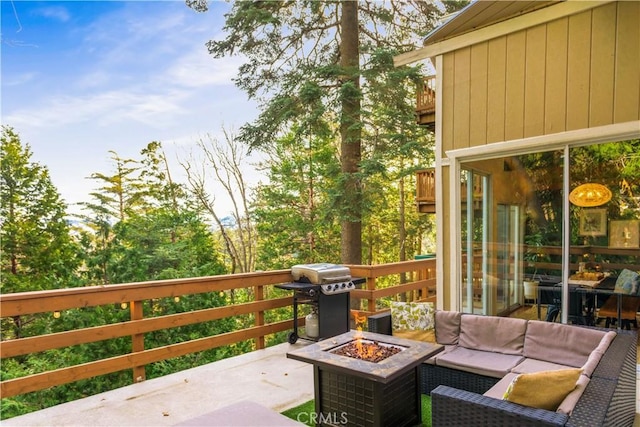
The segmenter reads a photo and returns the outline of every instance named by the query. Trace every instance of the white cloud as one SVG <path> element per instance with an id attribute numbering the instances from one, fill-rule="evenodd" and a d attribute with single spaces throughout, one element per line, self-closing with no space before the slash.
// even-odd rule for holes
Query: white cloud
<path id="1" fill-rule="evenodd" d="M 16 86 L 22 85 L 31 82 L 37 78 L 38 73 L 34 72 L 27 73 L 15 74 L 7 78 L 4 75 L 2 85 L 7 87 Z"/>
<path id="2" fill-rule="evenodd" d="M 77 78 L 76 85 L 78 89 L 83 89 L 88 90 L 92 88 L 106 87 L 108 83 L 112 80 L 112 75 L 104 70 L 95 70 L 97 71 L 90 72 Z"/>
<path id="3" fill-rule="evenodd" d="M 203 49 L 195 49 L 190 52 L 175 59 L 169 67 L 162 77 L 163 81 L 170 84 L 194 88 L 197 87 L 213 85 L 228 85 L 233 84 L 232 79 L 237 73 L 238 68 L 241 63 L 239 59 L 231 58 L 227 58 L 223 60 L 215 59 Z"/>
<path id="4" fill-rule="evenodd" d="M 71 17 L 70 13 L 65 7 L 61 6 L 48 6 L 33 10 L 33 14 L 41 16 L 62 22 L 67 22 Z"/>
<path id="5" fill-rule="evenodd" d="M 187 110 L 179 104 L 187 94 L 177 91 L 158 93 L 136 92 L 126 89 L 106 91 L 89 95 L 57 97 L 39 108 L 30 108 L 14 112 L 5 116 L 6 122 L 17 128 L 26 127 L 40 128 L 69 126 L 82 123 L 93 122 L 97 127 L 111 125 L 124 122 L 139 122 L 153 127 L 162 128 L 178 121 L 177 116 L 187 114 Z"/>

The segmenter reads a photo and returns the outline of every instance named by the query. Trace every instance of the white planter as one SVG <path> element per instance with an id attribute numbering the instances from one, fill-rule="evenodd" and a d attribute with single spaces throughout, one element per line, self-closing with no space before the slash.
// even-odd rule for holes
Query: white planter
<path id="1" fill-rule="evenodd" d="M 536 302 L 537 304 L 537 295 L 539 282 L 537 281 L 525 281 L 523 282 L 524 290 L 524 300 L 533 300 L 535 304 Z"/>

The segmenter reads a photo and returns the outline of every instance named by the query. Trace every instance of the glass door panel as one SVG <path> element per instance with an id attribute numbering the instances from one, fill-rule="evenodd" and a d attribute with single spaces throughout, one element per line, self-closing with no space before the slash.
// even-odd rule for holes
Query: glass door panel
<path id="1" fill-rule="evenodd" d="M 521 208 L 516 205 L 511 205 L 497 204 L 497 236 L 496 253 L 497 261 L 496 265 L 497 281 L 497 298 L 496 309 L 498 314 L 512 310 L 520 302 L 524 300 L 524 293 L 521 286 L 515 286 L 520 283 L 517 279 L 520 275 L 520 254 L 519 250 L 521 241 L 521 236 L 520 225 L 521 221 L 520 214 Z"/>
<path id="2" fill-rule="evenodd" d="M 554 285 L 561 282 L 562 270 L 562 227 L 563 209 L 562 192 L 563 150 L 467 162 L 462 163 L 461 181 L 462 261 L 462 306 L 466 312 L 496 315 L 508 313 L 525 304 L 525 281 L 536 281 L 541 285 Z M 544 318 L 546 305 L 560 306 L 562 294 L 552 287 L 549 294 L 545 294 L 544 307 L 540 314 Z M 536 303 L 537 298 L 529 293 L 526 300 Z M 537 312 L 530 315 L 537 318 Z"/>
<path id="3" fill-rule="evenodd" d="M 487 177 L 476 173 L 470 170 L 463 170 L 461 176 L 461 210 L 462 228 L 461 232 L 462 264 L 462 287 L 461 291 L 463 312 L 484 314 L 488 312 L 491 301 L 491 288 L 492 284 L 488 279 L 487 242 L 488 222 L 487 218 L 488 214 L 486 201 L 488 200 L 488 192 Z"/>

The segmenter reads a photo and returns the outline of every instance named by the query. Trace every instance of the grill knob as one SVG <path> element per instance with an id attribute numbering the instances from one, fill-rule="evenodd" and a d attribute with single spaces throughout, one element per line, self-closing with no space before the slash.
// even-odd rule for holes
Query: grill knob
<path id="1" fill-rule="evenodd" d="M 310 289 L 308 292 L 308 293 L 310 297 L 314 297 L 316 293 L 316 290 L 314 289 Z"/>

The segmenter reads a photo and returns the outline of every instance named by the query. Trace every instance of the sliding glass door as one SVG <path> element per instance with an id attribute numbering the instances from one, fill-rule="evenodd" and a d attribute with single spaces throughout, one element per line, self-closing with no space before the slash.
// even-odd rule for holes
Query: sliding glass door
<path id="1" fill-rule="evenodd" d="M 462 307 L 465 312 L 497 315 L 506 314 L 526 304 L 524 282 L 539 282 L 544 275 L 546 285 L 561 282 L 561 261 L 563 202 L 563 151 L 554 151 L 496 158 L 462 163 L 461 176 L 461 249 Z M 561 295 L 553 294 L 548 303 L 561 304 Z M 532 296 L 530 291 L 527 300 L 533 302 L 537 301 L 537 292 Z"/>
<path id="2" fill-rule="evenodd" d="M 589 323 L 597 321 L 597 309 L 605 301 L 598 296 L 589 301 L 585 300 L 582 282 L 612 291 L 617 278 L 623 270 L 640 271 L 640 154 L 640 140 L 577 145 L 546 151 L 534 151 L 484 159 L 460 162 L 460 305 L 465 313 L 507 314 L 516 309 L 540 309 L 541 318 L 549 320 L 564 320 L 575 323 Z M 524 286 L 537 286 L 535 293 Z"/>

